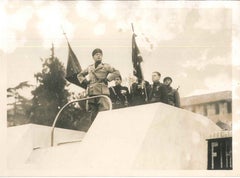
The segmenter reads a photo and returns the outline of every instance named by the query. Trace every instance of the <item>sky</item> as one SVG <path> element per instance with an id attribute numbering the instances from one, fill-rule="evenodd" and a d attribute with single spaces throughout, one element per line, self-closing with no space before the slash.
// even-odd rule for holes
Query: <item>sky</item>
<path id="1" fill-rule="evenodd" d="M 169 2 L 159 1 L 41 1 L 19 1 L 2 1 L 0 8 L 0 31 L 0 55 L 7 60 L 6 70 L 7 76 L 7 87 L 13 87 L 24 81 L 29 81 L 30 84 L 36 85 L 36 80 L 34 74 L 41 71 L 42 67 L 41 58 L 46 58 L 50 57 L 51 53 L 50 49 L 53 42 L 55 49 L 55 55 L 63 64 L 66 68 L 68 51 L 66 39 L 63 34 L 63 28 L 76 55 L 83 69 L 94 62 L 91 55 L 93 49 L 100 48 L 103 50 L 103 62 L 108 63 L 120 71 L 123 78 L 127 78 L 132 75 L 131 48 L 132 29 L 131 22 L 134 26 L 134 30 L 137 35 L 137 43 L 144 61 L 142 64 L 145 79 L 151 83 L 151 75 L 153 71 L 158 71 L 162 74 L 161 83 L 164 77 L 169 76 L 173 78 L 172 88 L 179 88 L 180 97 L 183 97 L 228 90 L 232 90 L 232 65 L 240 65 L 236 60 L 232 60 L 232 36 L 234 32 L 232 10 L 231 8 L 227 8 L 223 5 L 215 6 L 210 5 L 206 7 L 203 2 L 174 2 L 175 4 Z M 80 87 L 70 86 L 75 91 L 81 91 Z"/>

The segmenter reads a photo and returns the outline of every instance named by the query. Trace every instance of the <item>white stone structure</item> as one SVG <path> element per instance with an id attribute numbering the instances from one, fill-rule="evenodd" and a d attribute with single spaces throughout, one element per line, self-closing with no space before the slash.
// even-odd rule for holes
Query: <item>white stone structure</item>
<path id="1" fill-rule="evenodd" d="M 46 143 L 42 139 L 46 135 L 50 135 L 48 129 L 42 128 L 34 129 L 23 130 L 25 136 L 15 137 L 20 132 L 14 132 L 14 126 L 10 135 L 8 135 L 8 140 L 19 139 L 8 145 L 9 150 L 8 160 L 9 164 L 8 175 L 26 176 L 33 175 L 41 176 L 45 175 L 50 176 L 113 176 L 126 175 L 131 176 L 138 175 L 159 175 L 158 172 L 164 170 L 207 170 L 207 139 L 212 132 L 216 132 L 221 130 L 218 126 L 209 119 L 201 115 L 190 112 L 184 109 L 174 107 L 161 103 L 151 104 L 125 108 L 111 111 L 100 112 L 90 128 L 81 142 L 76 142 L 58 145 L 63 140 L 54 143 L 54 147 L 49 147 L 49 138 Z M 76 139 L 77 131 L 68 135 L 66 131 L 62 136 L 65 136 L 64 142 Z M 16 154 L 12 156 L 13 150 L 22 150 L 23 155 Z M 55 132 L 58 137 L 54 140 L 60 140 L 59 133 Z M 34 139 L 31 137 L 33 130 L 35 133 Z M 153 170 L 156 174 L 151 174 Z"/>

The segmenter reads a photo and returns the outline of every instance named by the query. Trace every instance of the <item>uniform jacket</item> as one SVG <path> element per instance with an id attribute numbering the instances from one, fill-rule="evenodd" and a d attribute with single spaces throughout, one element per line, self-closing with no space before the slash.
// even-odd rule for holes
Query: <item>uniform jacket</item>
<path id="1" fill-rule="evenodd" d="M 124 86 L 118 85 L 116 86 L 110 87 L 109 89 L 110 93 L 110 97 L 112 101 L 113 105 L 113 108 L 118 108 L 125 107 L 129 105 L 130 96 L 128 88 Z"/>
<path id="2" fill-rule="evenodd" d="M 83 83 L 87 81 L 85 77 L 86 76 L 88 75 L 89 81 L 88 79 L 87 86 L 87 92 L 89 96 L 100 95 L 108 95 L 109 97 L 108 81 L 111 81 L 116 77 L 120 75 L 119 71 L 115 69 L 108 64 L 104 63 L 100 63 L 95 69 L 95 64 L 90 65 L 87 69 L 83 70 L 80 74 L 79 72 L 78 76 L 77 76 L 80 83 Z"/>
<path id="3" fill-rule="evenodd" d="M 141 83 L 133 83 L 131 87 L 131 104 L 133 105 L 137 105 L 146 104 L 149 100 L 149 95 L 150 85 L 148 81 L 145 81 L 145 86 L 143 87 Z"/>
<path id="4" fill-rule="evenodd" d="M 177 90 L 172 88 L 173 87 L 167 86 L 168 98 L 168 104 L 178 107 L 180 107 L 180 98 L 179 94 Z"/>
<path id="5" fill-rule="evenodd" d="M 168 102 L 168 96 L 167 89 L 165 85 L 159 82 L 155 82 L 157 83 L 154 83 L 151 85 L 149 97 L 150 98 L 150 102 L 162 102 L 167 104 Z"/>

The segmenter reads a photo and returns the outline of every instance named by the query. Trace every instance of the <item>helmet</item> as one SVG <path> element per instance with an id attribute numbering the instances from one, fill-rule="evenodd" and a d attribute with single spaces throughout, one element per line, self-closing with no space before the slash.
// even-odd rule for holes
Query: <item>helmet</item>
<path id="1" fill-rule="evenodd" d="M 164 82 L 166 82 L 164 81 L 168 79 L 171 80 L 172 83 L 172 78 L 170 77 L 165 77 L 163 81 Z"/>

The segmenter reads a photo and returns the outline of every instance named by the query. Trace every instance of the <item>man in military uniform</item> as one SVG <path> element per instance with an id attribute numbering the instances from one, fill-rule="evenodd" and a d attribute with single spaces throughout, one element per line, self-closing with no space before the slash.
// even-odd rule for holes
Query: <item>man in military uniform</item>
<path id="1" fill-rule="evenodd" d="M 145 81 L 141 81 L 136 78 L 135 82 L 132 83 L 130 91 L 131 95 L 131 105 L 136 106 L 134 105 L 139 105 L 148 103 L 149 99 L 149 90 L 150 86 L 149 82 L 144 80 Z"/>
<path id="2" fill-rule="evenodd" d="M 109 88 L 110 93 L 110 97 L 112 101 L 113 105 L 113 109 L 121 108 L 126 107 L 130 104 L 129 103 L 130 96 L 128 88 L 126 86 L 122 86 L 121 83 L 122 83 L 122 79 L 121 76 L 117 76 L 115 79 L 115 86 Z"/>
<path id="3" fill-rule="evenodd" d="M 168 98 L 166 86 L 164 84 L 160 83 L 161 74 L 158 72 L 156 71 L 152 73 L 152 78 L 153 84 L 151 85 L 150 92 L 150 97 L 149 95 L 150 101 L 151 103 L 158 102 L 162 102 L 167 104 L 168 102 Z"/>
<path id="4" fill-rule="evenodd" d="M 104 95 L 108 96 L 110 95 L 108 87 L 108 82 L 114 80 L 115 77 L 120 75 L 119 71 L 114 68 L 108 64 L 102 62 L 103 53 L 101 49 L 98 48 L 93 50 L 92 55 L 92 56 L 94 60 L 94 64 L 90 65 L 89 67 L 77 75 L 78 79 L 81 84 L 86 84 L 87 86 L 87 94 L 89 97 L 93 96 Z M 104 98 L 98 98 L 94 99 L 91 99 L 88 101 L 89 109 L 92 115 L 91 117 L 92 121 L 94 120 L 98 112 L 101 111 L 109 109 L 109 105 L 106 99 Z M 88 80 L 84 77 L 86 76 L 88 75 L 89 80 Z"/>
<path id="5" fill-rule="evenodd" d="M 166 86 L 168 94 L 168 104 L 176 107 L 180 107 L 180 99 L 179 94 L 177 89 L 174 89 L 171 87 L 172 79 L 171 77 L 165 77 L 164 79 L 164 83 Z"/>

